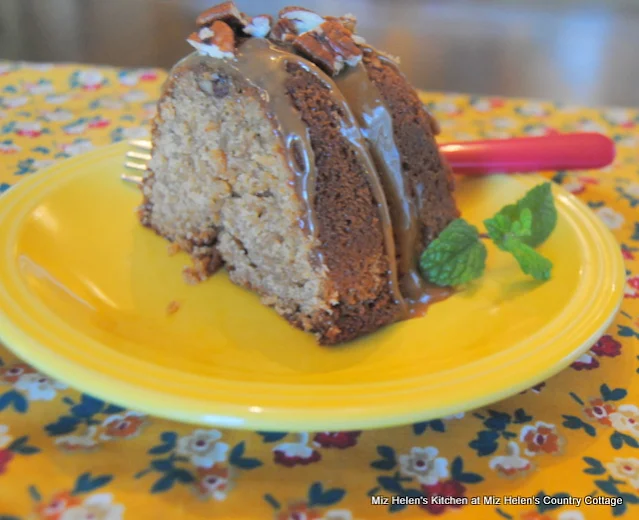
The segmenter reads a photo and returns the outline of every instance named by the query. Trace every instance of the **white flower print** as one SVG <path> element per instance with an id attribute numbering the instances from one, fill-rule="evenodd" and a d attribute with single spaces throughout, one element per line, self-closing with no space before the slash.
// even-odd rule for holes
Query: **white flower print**
<path id="1" fill-rule="evenodd" d="M 54 86 L 49 83 L 42 83 L 38 84 L 33 84 L 26 87 L 28 92 L 32 95 L 39 95 L 52 93 L 54 90 Z"/>
<path id="2" fill-rule="evenodd" d="M 627 123 L 631 120 L 631 114 L 629 110 L 624 108 L 612 108 L 604 112 L 604 116 L 611 124 L 616 125 L 621 125 Z"/>
<path id="3" fill-rule="evenodd" d="M 507 455 L 497 456 L 492 458 L 489 463 L 489 467 L 500 475 L 506 477 L 512 477 L 521 474 L 527 473 L 532 467 L 531 462 L 527 459 L 520 456 L 520 447 L 515 441 L 508 442 Z"/>
<path id="4" fill-rule="evenodd" d="M 66 94 L 51 94 L 46 96 L 45 101 L 50 104 L 57 105 L 64 104 L 68 102 L 70 98 L 70 96 Z"/>
<path id="5" fill-rule="evenodd" d="M 144 127 L 131 127 L 129 128 L 125 128 L 122 130 L 122 134 L 125 139 L 134 139 L 145 138 L 149 137 L 149 132 L 148 128 Z"/>
<path id="6" fill-rule="evenodd" d="M 103 81 L 104 77 L 100 71 L 96 69 L 88 69 L 84 70 L 81 70 L 78 74 L 77 80 L 83 87 L 88 88 L 92 88 L 101 85 Z"/>
<path id="7" fill-rule="evenodd" d="M 423 448 L 417 447 L 413 447 L 408 455 L 399 455 L 400 469 L 400 473 L 404 476 L 415 477 L 421 484 L 429 486 L 434 485 L 441 479 L 447 478 L 449 474 L 448 467 L 448 461 L 442 457 L 438 457 L 438 450 L 433 447 L 427 447 Z"/>
<path id="8" fill-rule="evenodd" d="M 124 511 L 124 506 L 119 504 L 114 504 L 112 495 L 109 493 L 101 493 L 88 496 L 81 505 L 75 506 L 65 510 L 58 519 L 60 520 L 122 520 Z"/>
<path id="9" fill-rule="evenodd" d="M 132 90 L 122 95 L 122 100 L 126 102 L 130 102 L 130 103 L 143 101 L 147 99 L 148 97 L 147 93 L 143 91 L 139 90 Z"/>
<path id="10" fill-rule="evenodd" d="M 27 396 L 30 401 L 50 401 L 56 396 L 58 390 L 66 389 L 67 385 L 61 382 L 55 380 L 43 374 L 37 372 L 22 375 L 15 384 L 15 388 L 26 392 Z"/>
<path id="11" fill-rule="evenodd" d="M 93 425 L 87 428 L 86 432 L 82 435 L 67 435 L 58 437 L 54 441 L 57 446 L 65 451 L 79 451 L 92 449 L 98 446 L 98 442 L 95 437 L 97 430 L 97 426 Z"/>
<path id="12" fill-rule="evenodd" d="M 520 106 L 519 112 L 524 115 L 529 116 L 542 116 L 546 114 L 546 109 L 542 103 L 538 102 L 528 102 Z"/>
<path id="13" fill-rule="evenodd" d="M 307 432 L 298 433 L 298 440 L 295 442 L 287 442 L 276 445 L 273 449 L 273 451 L 276 456 L 276 460 L 284 464 L 295 465 L 297 462 L 302 464 L 319 460 L 319 452 L 316 451 L 308 445 L 310 438 Z"/>
<path id="14" fill-rule="evenodd" d="M 611 208 L 607 207 L 602 207 L 594 211 L 597 215 L 604 223 L 607 226 L 611 229 L 616 229 L 620 228 L 623 224 L 625 219 L 623 215 L 615 211 Z"/>
<path id="15" fill-rule="evenodd" d="M 53 122 L 64 122 L 69 121 L 73 119 L 73 114 L 66 110 L 55 110 L 53 111 L 48 111 L 43 113 L 42 116 L 46 121 Z"/>
<path id="16" fill-rule="evenodd" d="M 353 516 L 351 511 L 343 509 L 338 510 L 328 510 L 322 518 L 322 520 L 353 520 Z"/>
<path id="17" fill-rule="evenodd" d="M 62 146 L 63 151 L 71 156 L 75 156 L 90 151 L 94 149 L 94 145 L 89 140 L 85 139 L 80 139 L 76 141 Z"/>
<path id="18" fill-rule="evenodd" d="M 0 154 L 3 154 L 16 153 L 21 151 L 21 147 L 13 143 L 4 143 L 0 142 Z"/>
<path id="19" fill-rule="evenodd" d="M 564 510 L 566 511 L 562 511 L 557 517 L 557 520 L 585 520 L 585 519 L 584 515 L 580 512 L 575 510 Z"/>
<path id="20" fill-rule="evenodd" d="M 26 105 L 30 99 L 26 96 L 13 96 L 11 97 L 4 97 L 0 98 L 0 105 L 6 108 L 17 108 Z"/>
<path id="21" fill-rule="evenodd" d="M 219 441 L 222 435 L 218 430 L 209 430 L 197 429 L 191 435 L 180 437 L 177 442 L 177 454 L 189 457 L 191 461 L 196 467 L 209 468 L 215 464 L 225 461 L 229 447 L 227 444 Z"/>
<path id="22" fill-rule="evenodd" d="M 605 466 L 613 477 L 629 483 L 635 489 L 639 490 L 639 459 L 633 458 L 622 458 L 616 457 L 613 462 L 605 464 Z"/>
<path id="23" fill-rule="evenodd" d="M 7 425 L 0 424 L 0 449 L 2 449 L 9 445 L 10 443 L 13 439 L 13 437 L 8 433 L 9 429 Z"/>

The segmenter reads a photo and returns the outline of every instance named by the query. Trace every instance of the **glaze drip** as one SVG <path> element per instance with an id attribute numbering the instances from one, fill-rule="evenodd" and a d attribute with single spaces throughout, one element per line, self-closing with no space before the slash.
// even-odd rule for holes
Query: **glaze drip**
<path id="1" fill-rule="evenodd" d="M 384 234 L 386 251 L 389 262 L 389 285 L 394 298 L 398 304 L 404 308 L 404 301 L 399 283 L 392 218 L 387 203 L 384 186 L 379 177 L 366 140 L 362 133 L 358 120 L 352 111 L 347 100 L 333 80 L 314 64 L 283 47 L 265 39 L 251 38 L 238 47 L 237 61 L 230 62 L 229 66 L 235 69 L 250 83 L 259 89 L 271 117 L 287 148 L 286 152 L 289 165 L 296 175 L 298 193 L 306 208 L 306 224 L 310 233 L 317 238 L 318 230 L 314 207 L 316 178 L 315 159 L 307 127 L 303 122 L 299 113 L 294 107 L 287 92 L 286 83 L 288 76 L 286 69 L 287 63 L 294 63 L 320 80 L 331 93 L 334 103 L 339 107 L 343 116 L 339 121 L 341 134 L 348 140 L 357 155 L 365 173 L 379 212 Z"/>
<path id="2" fill-rule="evenodd" d="M 336 84 L 343 94 L 359 123 L 361 131 L 368 144 L 387 198 L 393 226 L 396 249 L 400 289 L 410 313 L 410 307 L 428 298 L 428 290 L 422 278 L 417 270 L 419 233 L 418 212 L 408 183 L 403 174 L 400 154 L 395 143 L 392 118 L 380 92 L 370 79 L 362 63 L 350 68 L 335 78 Z"/>

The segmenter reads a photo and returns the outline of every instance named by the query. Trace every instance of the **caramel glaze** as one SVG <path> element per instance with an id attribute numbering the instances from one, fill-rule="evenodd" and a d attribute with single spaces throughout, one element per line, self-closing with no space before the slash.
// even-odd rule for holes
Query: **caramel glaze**
<path id="1" fill-rule="evenodd" d="M 287 63 L 295 63 L 320 80 L 332 94 L 334 103 L 342 110 L 341 133 L 350 143 L 360 160 L 375 199 L 382 225 L 389 266 L 388 280 L 391 292 L 400 310 L 396 319 L 400 320 L 423 314 L 428 304 L 444 299 L 450 295 L 450 290 L 433 286 L 424 281 L 418 272 L 419 242 L 419 210 L 415 202 L 421 193 L 411 194 L 403 174 L 399 151 L 395 145 L 392 118 L 377 88 L 369 78 L 364 66 L 349 67 L 337 77 L 332 79 L 314 64 L 293 52 L 291 47 L 261 38 L 248 38 L 238 45 L 235 60 L 224 60 L 220 68 L 227 70 L 258 90 L 275 129 L 284 143 L 287 161 L 296 178 L 296 189 L 305 207 L 305 217 L 299 224 L 317 239 L 318 227 L 314 209 L 316 172 L 315 159 L 308 129 L 287 93 Z"/>
<path id="2" fill-rule="evenodd" d="M 419 226 L 419 213 L 409 186 L 403 174 L 400 154 L 395 143 L 392 119 L 379 91 L 369 77 L 364 65 L 361 63 L 354 67 L 350 67 L 335 78 L 335 82 L 348 102 L 351 109 L 358 121 L 363 135 L 367 142 L 385 192 L 392 221 L 396 247 L 398 276 L 401 292 L 404 298 L 406 310 L 410 316 L 426 303 L 430 303 L 433 296 L 433 289 L 424 281 L 417 268 L 420 251 Z"/>
<path id="3" fill-rule="evenodd" d="M 363 136 L 356 118 L 352 112 L 347 101 L 333 80 L 314 64 L 302 57 L 295 54 L 288 48 L 265 39 L 250 38 L 237 47 L 236 60 L 227 63 L 244 77 L 247 82 L 257 87 L 267 108 L 274 126 L 286 145 L 287 160 L 297 179 L 296 186 L 300 199 L 304 201 L 306 212 L 306 225 L 312 236 L 317 237 L 318 231 L 314 208 L 316 177 L 315 161 L 308 130 L 299 113 L 294 107 L 287 92 L 286 83 L 288 76 L 286 69 L 287 63 L 295 63 L 321 81 L 333 95 L 333 100 L 340 109 L 343 115 L 340 121 L 342 134 L 352 146 L 366 175 L 378 208 L 385 240 L 385 247 L 389 265 L 389 285 L 394 298 L 403 309 L 404 301 L 399 284 L 392 220 L 386 200 L 384 188 L 377 174 L 375 164 L 370 155 L 367 142 Z"/>

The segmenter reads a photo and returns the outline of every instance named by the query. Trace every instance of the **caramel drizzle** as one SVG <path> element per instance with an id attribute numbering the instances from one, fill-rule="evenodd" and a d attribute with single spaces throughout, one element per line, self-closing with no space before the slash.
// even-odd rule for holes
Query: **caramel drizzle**
<path id="1" fill-rule="evenodd" d="M 417 245 L 419 241 L 419 226 L 418 211 L 403 172 L 400 154 L 395 142 L 392 118 L 380 92 L 370 78 L 364 65 L 361 63 L 340 74 L 334 81 L 344 95 L 359 123 L 362 133 L 368 144 L 387 197 L 393 225 L 395 242 L 397 247 L 400 289 L 410 309 L 417 303 L 422 303 L 427 289 L 424 281 L 417 270 Z"/>
<path id="2" fill-rule="evenodd" d="M 314 207 L 316 178 L 315 158 L 313 152 L 308 128 L 293 105 L 287 93 L 286 82 L 289 77 L 285 67 L 289 63 L 295 63 L 321 81 L 331 92 L 335 104 L 340 107 L 344 117 L 340 119 L 341 133 L 351 144 L 363 168 L 378 208 L 384 236 L 385 247 L 389 263 L 389 285 L 394 299 L 400 306 L 405 307 L 399 282 L 392 219 L 387 202 L 384 187 L 377 173 L 375 164 L 370 155 L 368 143 L 350 106 L 335 82 L 313 63 L 265 39 L 252 38 L 243 43 L 237 50 L 237 60 L 227 63 L 243 76 L 245 80 L 257 87 L 267 107 L 276 129 L 286 144 L 287 160 L 298 180 L 297 187 L 300 198 L 304 201 L 308 231 L 317 239 L 318 229 Z"/>

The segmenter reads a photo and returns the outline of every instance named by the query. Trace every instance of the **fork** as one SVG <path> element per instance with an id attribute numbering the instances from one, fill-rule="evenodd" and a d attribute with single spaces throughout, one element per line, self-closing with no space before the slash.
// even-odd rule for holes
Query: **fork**
<path id="1" fill-rule="evenodd" d="M 146 140 L 139 139 L 129 141 L 128 144 L 132 147 L 141 151 L 128 151 L 126 154 L 125 168 L 138 171 L 145 171 L 148 169 L 147 164 L 151 157 L 152 143 Z M 143 175 L 131 175 L 126 173 L 121 175 L 121 179 L 127 182 L 140 185 L 143 179 Z"/>
<path id="2" fill-rule="evenodd" d="M 583 132 L 534 137 L 454 142 L 439 145 L 439 150 L 445 157 L 456 174 L 477 176 L 500 173 L 531 173 L 541 171 L 594 169 L 604 168 L 613 162 L 615 155 L 615 143 L 608 137 L 599 133 Z M 129 151 L 126 155 L 125 167 L 132 170 L 143 171 L 147 170 L 147 163 L 151 157 L 152 143 L 145 140 L 132 140 L 129 144 L 140 151 Z M 141 183 L 143 176 L 122 174 L 121 178 L 125 181 L 137 184 Z"/>

